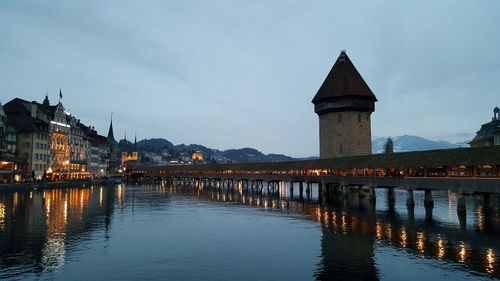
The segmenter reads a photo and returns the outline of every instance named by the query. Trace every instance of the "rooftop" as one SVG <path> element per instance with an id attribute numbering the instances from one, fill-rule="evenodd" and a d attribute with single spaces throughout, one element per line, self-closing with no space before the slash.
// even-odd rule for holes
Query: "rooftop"
<path id="1" fill-rule="evenodd" d="M 345 51 L 342 51 L 326 78 L 313 99 L 312 103 L 316 104 L 327 100 L 336 99 L 343 97 L 357 97 L 373 101 L 377 101 L 376 97 L 368 86 L 347 55 Z"/>
<path id="2" fill-rule="evenodd" d="M 492 121 L 489 122 L 482 125 L 479 131 L 477 131 L 476 135 L 472 140 L 470 143 L 471 144 L 487 141 L 493 141 L 495 135 L 500 135 L 500 120 L 499 111 L 498 107 L 495 107 L 493 111 L 494 111 L 494 115 L 493 116 Z"/>

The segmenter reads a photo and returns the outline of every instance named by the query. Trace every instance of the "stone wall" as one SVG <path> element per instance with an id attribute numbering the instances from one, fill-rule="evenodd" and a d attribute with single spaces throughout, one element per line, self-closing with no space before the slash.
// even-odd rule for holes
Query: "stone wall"
<path id="1" fill-rule="evenodd" d="M 345 112 L 333 112 L 325 114 L 319 116 L 320 148 L 320 158 L 330 158 L 367 155 L 371 155 L 371 129 L 370 112 L 343 111 Z"/>

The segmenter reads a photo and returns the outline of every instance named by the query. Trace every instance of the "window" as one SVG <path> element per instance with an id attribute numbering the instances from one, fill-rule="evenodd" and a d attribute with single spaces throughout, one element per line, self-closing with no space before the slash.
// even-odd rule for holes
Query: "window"
<path id="1" fill-rule="evenodd" d="M 341 155 L 343 152 L 343 148 L 341 143 L 339 149 Z"/>
<path id="2" fill-rule="evenodd" d="M 358 113 L 357 118 L 358 116 L 358 123 L 361 123 L 361 113 Z"/>
<path id="3" fill-rule="evenodd" d="M 342 123 L 342 114 L 340 113 L 338 113 L 338 123 Z"/>

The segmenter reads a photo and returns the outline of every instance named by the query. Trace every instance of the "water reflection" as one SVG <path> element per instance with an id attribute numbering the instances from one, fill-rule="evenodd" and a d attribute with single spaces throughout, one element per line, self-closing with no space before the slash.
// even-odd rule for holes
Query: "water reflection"
<path id="1" fill-rule="evenodd" d="M 5 204 L 0 202 L 0 230 L 3 230 L 5 225 L 5 217 L 6 215 Z"/>
<path id="2" fill-rule="evenodd" d="M 100 219 L 104 217 L 109 217 L 113 211 L 114 197 L 114 189 L 101 187 L 101 193 L 94 192 L 95 187 L 82 188 L 58 189 L 20 193 L 0 193 L 0 212 L 2 218 L 0 222 L 0 266 L 2 270 L 0 278 L 13 277 L 28 272 L 41 272 L 54 270 L 62 267 L 67 259 L 68 245 L 75 241 L 79 241 L 86 237 L 89 233 L 97 229 L 108 227 L 110 221 Z"/>
<path id="3" fill-rule="evenodd" d="M 19 276 L 28 273 L 42 273 L 61 269 L 90 236 L 98 234 L 106 240 L 110 239 L 109 230 L 113 214 L 129 210 L 133 213 L 137 204 L 148 206 L 144 211 L 152 211 L 156 208 L 165 208 L 170 196 L 194 198 L 219 206 L 238 205 L 257 208 L 265 212 L 280 212 L 297 218 L 316 221 L 321 230 L 321 251 L 314 271 L 310 274 L 318 280 L 344 279 L 349 280 L 379 280 L 381 275 L 375 262 L 376 248 L 380 246 L 392 248 L 417 258 L 434 259 L 448 263 L 461 270 L 499 278 L 500 224 L 497 197 L 472 196 L 467 198 L 468 213 L 458 213 L 456 207 L 457 197 L 446 192 L 434 208 L 418 205 L 424 194 L 415 193 L 416 207 L 406 207 L 404 198 L 397 191 L 381 192 L 375 201 L 356 192 L 323 196 L 316 194 L 306 199 L 297 195 L 291 196 L 289 189 L 281 182 L 279 192 L 272 195 L 254 194 L 245 191 L 241 186 L 232 192 L 178 186 L 162 183 L 157 185 L 134 186 L 120 185 L 113 187 L 99 186 L 26 192 L 0 193 L 0 279 Z"/>
<path id="4" fill-rule="evenodd" d="M 457 221 L 444 221 L 433 214 L 436 207 L 424 207 L 424 215 L 415 217 L 414 208 L 409 208 L 406 215 L 397 212 L 395 195 L 391 189 L 387 196 L 387 212 L 374 212 L 376 202 L 352 193 L 347 196 L 336 196 L 324 198 L 317 197 L 312 201 L 291 199 L 286 192 L 275 195 L 245 194 L 241 192 L 230 193 L 233 197 L 229 200 L 225 191 L 206 190 L 200 193 L 200 189 L 195 189 L 190 192 L 178 187 L 172 187 L 171 192 L 185 193 L 224 202 L 234 202 L 244 205 L 276 210 L 286 213 L 299 213 L 320 223 L 323 229 L 322 248 L 322 260 L 315 275 L 318 280 L 329 280 L 337 278 L 373 280 L 379 279 L 377 269 L 374 265 L 374 244 L 378 243 L 399 249 L 411 254 L 425 258 L 433 258 L 461 266 L 463 270 L 484 273 L 494 277 L 500 277 L 500 271 L 496 269 L 500 263 L 494 253 L 500 251 L 500 242 L 497 235 L 500 228 L 498 206 L 490 203 L 486 209 L 483 199 L 475 200 L 473 196 L 467 203 L 471 208 L 473 226 L 463 222 L 468 215 L 456 211 L 456 199 L 454 194 L 446 194 L 445 201 L 452 202 L 441 207 L 447 209 L 454 208 Z"/>

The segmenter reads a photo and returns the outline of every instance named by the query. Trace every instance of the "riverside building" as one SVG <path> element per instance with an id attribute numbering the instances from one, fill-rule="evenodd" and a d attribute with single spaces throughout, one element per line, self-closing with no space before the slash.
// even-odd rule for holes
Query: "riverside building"
<path id="1" fill-rule="evenodd" d="M 22 178 L 41 179 L 46 172 L 50 165 L 50 143 L 51 139 L 49 131 L 49 120 L 46 115 L 42 106 L 38 103 L 16 98 L 4 105 L 4 109 L 5 113 L 12 122 L 12 126 L 15 128 L 17 145 L 16 146 L 16 155 L 19 159 L 15 165 L 17 170 L 19 170 L 19 176 L 18 180 Z"/>
<path id="2" fill-rule="evenodd" d="M 479 131 L 477 131 L 476 135 L 470 143 L 469 141 L 470 147 L 491 146 L 500 146 L 500 109 L 496 106 L 493 111 L 493 116 L 491 121 L 482 125 Z"/>
<path id="3" fill-rule="evenodd" d="M 80 122 L 80 120 L 66 111 L 61 101 L 63 92 L 59 91 L 59 102 L 55 105 L 51 105 L 47 94 L 41 104 L 35 101 L 30 102 L 19 98 L 13 99 L 0 108 L 0 182 L 28 180 L 68 180 L 100 177 L 106 177 L 110 171 L 114 171 L 116 166 L 116 142 L 113 136 L 112 122 L 108 138 L 98 134 L 93 127 L 89 127 Z"/>

